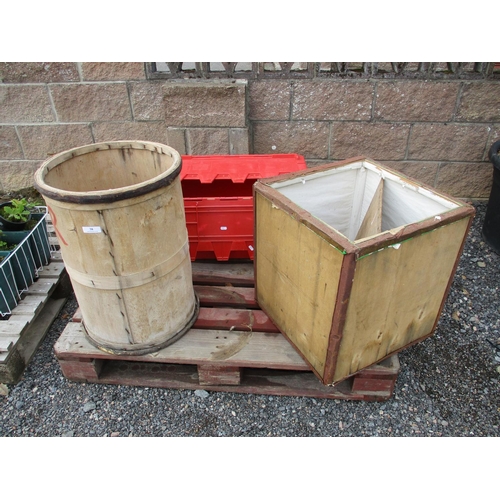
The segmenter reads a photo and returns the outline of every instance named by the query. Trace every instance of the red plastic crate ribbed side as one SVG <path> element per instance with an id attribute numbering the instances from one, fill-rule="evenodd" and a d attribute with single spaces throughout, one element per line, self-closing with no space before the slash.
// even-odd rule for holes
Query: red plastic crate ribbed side
<path id="1" fill-rule="evenodd" d="M 237 259 L 253 259 L 254 252 L 253 243 L 253 234 L 254 226 L 252 186 L 257 179 L 266 178 L 307 168 L 304 158 L 296 154 L 279 154 L 275 155 L 248 155 L 182 156 L 181 183 L 184 193 L 184 202 L 190 249 L 191 260 L 208 259 L 222 261 Z"/>

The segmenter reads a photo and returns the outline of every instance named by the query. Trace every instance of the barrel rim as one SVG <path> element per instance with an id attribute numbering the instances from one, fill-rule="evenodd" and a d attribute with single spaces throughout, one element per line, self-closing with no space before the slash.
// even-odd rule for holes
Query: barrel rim
<path id="1" fill-rule="evenodd" d="M 45 160 L 35 173 L 34 178 L 35 188 L 43 195 L 50 199 L 63 202 L 93 204 L 108 203 L 129 199 L 144 195 L 171 184 L 180 173 L 182 165 L 182 159 L 180 153 L 171 147 L 157 142 L 133 140 L 121 140 L 93 143 L 63 151 Z M 172 157 L 174 161 L 171 167 L 164 172 L 146 181 L 128 186 L 117 188 L 87 192 L 72 191 L 55 188 L 47 184 L 44 179 L 48 172 L 62 163 L 77 156 L 111 149 L 137 149 L 155 151 L 160 154 L 165 154 Z"/>

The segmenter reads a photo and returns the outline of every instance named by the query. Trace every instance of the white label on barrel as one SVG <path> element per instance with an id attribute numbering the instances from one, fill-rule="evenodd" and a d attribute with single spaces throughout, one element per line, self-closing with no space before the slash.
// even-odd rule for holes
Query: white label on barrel
<path id="1" fill-rule="evenodd" d="M 226 226 L 222 226 L 219 228 L 223 231 L 227 230 L 228 228 Z"/>
<path id="2" fill-rule="evenodd" d="M 82 228 L 84 233 L 92 234 L 95 233 L 101 233 L 102 231 L 101 227 L 99 226 L 83 226 Z"/>

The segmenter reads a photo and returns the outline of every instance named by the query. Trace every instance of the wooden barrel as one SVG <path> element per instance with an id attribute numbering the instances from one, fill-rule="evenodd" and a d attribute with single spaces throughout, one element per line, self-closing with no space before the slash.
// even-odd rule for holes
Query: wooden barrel
<path id="1" fill-rule="evenodd" d="M 187 332 L 197 318 L 199 303 L 194 291 L 182 192 L 180 182 L 181 158 L 179 153 L 166 145 L 142 141 L 112 141 L 79 147 L 58 154 L 45 161 L 35 174 L 35 185 L 46 201 L 60 245 L 62 257 L 73 286 L 89 341 L 103 351 L 119 354 L 144 354 L 158 350 L 175 341 Z"/>

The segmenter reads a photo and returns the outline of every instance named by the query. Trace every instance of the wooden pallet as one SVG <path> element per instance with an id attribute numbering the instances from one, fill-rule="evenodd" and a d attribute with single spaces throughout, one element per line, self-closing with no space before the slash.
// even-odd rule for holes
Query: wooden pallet
<path id="1" fill-rule="evenodd" d="M 44 338 L 51 324 L 63 306 L 71 291 L 71 286 L 62 259 L 56 256 L 51 262 L 40 271 L 38 279 L 22 294 L 22 299 L 14 309 L 8 318 L 0 321 L 0 383 L 14 384 L 18 382 L 36 350 Z"/>
<path id="2" fill-rule="evenodd" d="M 78 310 L 55 344 L 54 350 L 64 376 L 72 381 L 123 385 L 246 393 L 338 399 L 381 401 L 391 398 L 400 367 L 397 354 L 357 374 L 333 387 L 323 385 L 312 372 L 306 363 L 258 306 L 254 298 L 252 263 L 207 263 L 193 262 L 193 280 L 201 305 L 198 320 L 189 332 L 173 344 L 155 353 L 146 355 L 114 355 L 101 351 L 90 344 L 85 336 Z"/>

